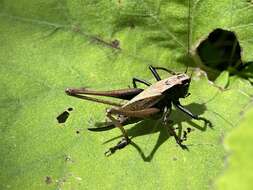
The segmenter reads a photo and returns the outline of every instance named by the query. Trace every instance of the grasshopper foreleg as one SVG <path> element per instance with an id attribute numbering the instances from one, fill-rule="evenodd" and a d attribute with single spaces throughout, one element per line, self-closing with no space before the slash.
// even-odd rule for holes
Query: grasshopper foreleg
<path id="1" fill-rule="evenodd" d="M 208 124 L 211 128 L 212 126 L 212 125 L 210 121 L 204 118 L 194 114 L 190 111 L 181 105 L 179 101 L 174 101 L 173 104 L 176 107 L 180 110 L 188 115 L 192 118 L 196 120 L 201 120 L 205 122 L 205 124 Z"/>

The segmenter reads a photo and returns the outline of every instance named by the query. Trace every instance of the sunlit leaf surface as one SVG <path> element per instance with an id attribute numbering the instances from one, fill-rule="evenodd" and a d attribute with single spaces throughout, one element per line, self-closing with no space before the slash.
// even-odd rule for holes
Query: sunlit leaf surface
<path id="1" fill-rule="evenodd" d="M 127 88 L 131 83 L 132 77 L 136 76 L 155 82 L 148 68 L 149 64 L 162 66 L 183 72 L 188 64 L 195 64 L 187 56 L 190 49 L 194 52 L 199 40 L 218 27 L 235 30 L 243 49 L 243 60 L 252 60 L 252 14 L 247 14 L 247 20 L 244 16 L 252 7 L 248 0 L 235 1 L 229 0 L 217 2 L 213 0 L 196 1 L 125 1 L 117 0 L 113 1 L 55 0 L 44 1 L 12 0 L 0 0 L 0 68 L 1 90 L 0 99 L 1 105 L 0 152 L 0 189 L 147 189 L 212 189 L 216 177 L 223 171 L 226 152 L 222 144 L 223 136 L 240 122 L 240 113 L 250 103 L 253 90 L 248 81 L 236 77 L 228 79 L 226 73 L 217 79 L 217 84 L 228 88 L 224 91 L 210 83 L 200 70 L 194 70 L 190 90 L 192 95 L 181 101 L 186 108 L 210 120 L 213 127 L 205 127 L 203 123 L 193 120 L 179 111 L 173 110 L 171 117 L 173 127 L 183 134 L 188 128 L 192 128 L 184 144 L 188 146 L 188 151 L 180 148 L 158 120 L 148 120 L 126 127 L 136 146 L 131 145 L 107 158 L 103 153 L 120 140 L 120 131 L 116 129 L 102 133 L 94 133 L 87 131 L 87 127 L 93 127 L 96 121 L 105 121 L 105 106 L 77 99 L 67 96 L 64 91 L 67 87 L 86 87 L 105 90 L 121 88 Z M 66 122 L 58 123 L 57 117 L 69 108 L 73 109 L 66 118 Z M 162 73 L 163 78 L 168 76 Z"/>

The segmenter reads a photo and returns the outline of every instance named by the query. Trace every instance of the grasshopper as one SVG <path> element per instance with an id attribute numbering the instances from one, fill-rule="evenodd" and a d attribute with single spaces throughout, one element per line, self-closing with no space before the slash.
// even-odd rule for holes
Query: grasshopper
<path id="1" fill-rule="evenodd" d="M 191 79 L 186 73 L 177 73 L 162 67 L 157 67 L 149 66 L 150 70 L 158 82 L 153 84 L 142 79 L 136 78 L 132 78 L 133 88 L 105 91 L 96 91 L 85 88 L 67 88 L 65 91 L 68 95 L 83 99 L 113 106 L 112 108 L 106 109 L 106 116 L 111 121 L 107 122 L 100 122 L 105 126 L 96 128 L 88 128 L 92 131 L 105 131 L 116 127 L 120 129 L 123 136 L 122 140 L 115 146 L 110 148 L 105 154 L 107 156 L 111 155 L 117 150 L 126 147 L 131 141 L 124 127 L 126 125 L 134 123 L 149 118 L 159 117 L 162 121 L 163 125 L 166 126 L 169 121 L 168 119 L 172 109 L 172 103 L 177 108 L 188 115 L 192 118 L 198 120 L 202 120 L 206 123 L 211 123 L 206 119 L 194 114 L 181 105 L 179 98 L 185 98 L 191 94 L 188 91 Z M 111 97 L 128 100 L 125 104 L 122 104 L 106 100 L 91 97 L 91 95 Z M 173 135 L 177 143 L 183 148 L 186 147 L 180 143 L 183 141 L 177 136 L 174 130 L 169 127 L 169 133 Z M 173 75 L 162 80 L 156 70 L 163 70 Z M 137 82 L 148 86 L 145 90 L 137 87 Z"/>

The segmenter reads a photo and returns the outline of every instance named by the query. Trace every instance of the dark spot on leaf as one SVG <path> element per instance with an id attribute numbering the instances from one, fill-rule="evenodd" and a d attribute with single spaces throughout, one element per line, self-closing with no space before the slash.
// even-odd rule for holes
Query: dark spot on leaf
<path id="1" fill-rule="evenodd" d="M 189 133 L 193 130 L 189 127 L 187 129 L 188 134 Z"/>
<path id="2" fill-rule="evenodd" d="M 186 141 L 187 139 L 187 132 L 185 131 L 183 131 L 183 141 Z"/>
<path id="3" fill-rule="evenodd" d="M 198 46 L 197 51 L 198 54 L 203 63 L 207 66 L 222 71 L 228 69 L 229 67 L 238 70 L 240 70 L 244 68 L 241 58 L 241 48 L 236 36 L 234 32 L 218 28 L 211 32 L 206 40 L 202 41 L 200 45 Z"/>
<path id="4" fill-rule="evenodd" d="M 135 28 L 135 24 L 132 22 L 130 22 L 129 25 L 131 29 L 134 29 Z"/>
<path id="5" fill-rule="evenodd" d="M 76 134 L 79 134 L 81 132 L 78 130 L 77 129 Z"/>
<path id="6" fill-rule="evenodd" d="M 68 111 L 73 111 L 73 108 L 68 108 Z"/>
<path id="7" fill-rule="evenodd" d="M 172 161 L 177 161 L 177 158 L 175 157 L 171 158 L 174 160 Z"/>
<path id="8" fill-rule="evenodd" d="M 58 116 L 57 117 L 56 119 L 58 120 L 58 123 L 65 123 L 69 116 L 69 112 L 65 111 Z"/>
<path id="9" fill-rule="evenodd" d="M 117 40 L 116 39 L 112 41 L 106 41 L 103 39 L 99 37 L 95 36 L 94 36 L 90 39 L 92 39 L 92 41 L 98 44 L 112 48 L 116 49 L 120 49 L 119 44 L 120 46 L 120 42 Z"/>
<path id="10" fill-rule="evenodd" d="M 112 41 L 111 44 L 113 48 L 120 49 L 120 44 L 119 40 L 116 39 Z"/>
<path id="11" fill-rule="evenodd" d="M 240 116 L 243 116 L 244 112 L 244 110 L 243 110 L 239 112 Z"/>
<path id="12" fill-rule="evenodd" d="M 52 182 L 52 178 L 50 176 L 46 176 L 45 179 L 45 183 L 47 184 L 51 184 Z"/>

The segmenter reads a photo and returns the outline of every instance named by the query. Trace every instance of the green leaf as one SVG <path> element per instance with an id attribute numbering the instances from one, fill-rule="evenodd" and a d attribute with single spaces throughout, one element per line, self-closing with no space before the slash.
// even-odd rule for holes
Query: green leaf
<path id="1" fill-rule="evenodd" d="M 253 179 L 252 170 L 252 163 L 251 159 L 253 155 L 252 152 L 252 146 L 253 130 L 252 126 L 253 120 L 253 109 L 248 110 L 238 128 L 232 131 L 225 140 L 226 145 L 230 154 L 228 158 L 226 158 L 227 166 L 225 171 L 222 177 L 218 180 L 218 184 L 219 189 L 225 190 L 227 189 L 231 190 L 236 189 L 249 190 L 253 188 L 252 177 Z"/>
<path id="2" fill-rule="evenodd" d="M 189 10 L 189 2 L 175 1 L 86 1 L 82 0 L 70 1 L 43 0 L 37 1 L 16 0 L 8 1 L 1 0 L 0 30 L 0 87 L 3 91 L 0 95 L 1 132 L 0 145 L 0 189 L 116 189 L 121 188 L 162 189 L 211 189 L 216 176 L 224 169 L 223 158 L 226 154 L 221 141 L 224 135 L 240 122 L 240 113 L 249 103 L 253 94 L 252 86 L 246 81 L 237 77 L 230 78 L 228 87 L 226 77 L 219 78 L 216 84 L 226 86 L 228 90 L 222 91 L 209 82 L 201 70 L 194 70 L 190 91 L 192 95 L 181 101 L 189 110 L 210 120 L 214 128 L 205 128 L 203 122 L 195 121 L 174 109 L 170 118 L 173 122 L 173 126 L 185 131 L 189 127 L 193 129 L 184 142 L 190 151 L 182 150 L 168 134 L 166 129 L 156 120 L 149 120 L 126 127 L 136 146 L 130 145 L 107 159 L 103 154 L 108 148 L 115 145 L 119 140 L 120 131 L 116 129 L 102 133 L 94 133 L 87 131 L 87 127 L 93 127 L 95 121 L 104 121 L 106 106 L 87 102 L 67 96 L 64 91 L 68 87 L 85 87 L 104 90 L 126 88 L 131 82 L 132 77 L 137 76 L 152 81 L 152 77 L 148 69 L 149 64 L 162 66 L 184 72 L 186 66 L 192 62 L 187 58 L 189 48 L 194 50 L 198 41 L 217 27 L 229 27 L 230 16 L 234 10 L 229 8 L 233 5 L 236 10 L 247 6 L 247 1 L 236 2 L 228 5 L 229 1 L 220 2 L 208 0 L 204 1 L 192 1 L 190 21 L 188 18 Z M 246 42 L 241 44 L 244 50 L 244 59 L 252 60 L 252 44 Z M 57 123 L 57 116 L 69 108 L 73 108 L 66 122 L 62 124 Z M 240 30 L 245 32 L 239 38 L 240 42 L 251 38 L 251 24 L 248 29 Z M 219 15 L 220 19 L 209 22 L 215 16 Z M 241 23 L 246 21 L 245 17 L 240 17 Z M 224 10 L 216 9 L 219 4 Z"/>

